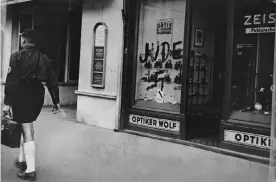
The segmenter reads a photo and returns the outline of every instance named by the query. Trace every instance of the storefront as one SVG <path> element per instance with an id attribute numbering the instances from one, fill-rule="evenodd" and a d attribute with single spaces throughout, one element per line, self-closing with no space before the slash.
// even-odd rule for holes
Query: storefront
<path id="1" fill-rule="evenodd" d="M 227 97 L 227 104 L 221 126 L 221 147 L 257 155 L 268 157 L 268 152 L 271 146 L 270 129 L 271 131 L 272 97 L 272 93 L 275 88 L 273 84 L 274 47 L 275 41 L 276 6 L 270 1 L 256 1 L 247 1 L 236 3 L 233 9 L 232 18 L 234 21 L 234 25 L 231 31 L 233 32 L 233 45 L 232 64 L 228 63 L 229 69 L 228 69 L 231 80 L 229 78 L 228 86 L 230 94 Z"/>
<path id="2" fill-rule="evenodd" d="M 40 0 L 16 1 L 2 1 L 0 9 L 5 10 L 2 14 L 3 16 L 2 20 L 4 20 L 1 24 L 1 43 L 4 43 L 1 62 L 1 81 L 2 79 L 1 89 L 4 89 L 5 79 L 9 62 L 10 55 L 14 52 L 21 49 L 20 44 L 20 34 L 27 28 L 32 28 L 37 31 L 39 39 L 37 46 L 41 52 L 47 55 L 52 60 L 52 64 L 56 74 L 57 75 L 60 88 L 60 99 L 62 105 L 67 105 L 76 104 L 77 98 L 74 92 L 77 88 L 78 84 L 80 53 L 81 25 L 82 6 L 81 2 L 73 0 L 51 1 Z M 48 92 L 46 92 L 45 105 L 51 105 L 52 101 Z"/>
<path id="3" fill-rule="evenodd" d="M 184 140 L 255 155 L 268 157 L 270 141 L 271 103 L 272 98 L 271 94 L 274 56 L 274 36 L 276 15 L 274 11 L 275 5 L 269 0 L 245 0 L 241 1 L 219 0 L 140 0 L 127 4 L 128 19 L 127 19 L 123 76 L 121 119 L 121 129 L 124 129 L 166 137 Z"/>

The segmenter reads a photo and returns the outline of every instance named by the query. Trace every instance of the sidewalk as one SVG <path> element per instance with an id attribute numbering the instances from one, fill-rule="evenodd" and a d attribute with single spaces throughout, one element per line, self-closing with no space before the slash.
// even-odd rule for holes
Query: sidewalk
<path id="1" fill-rule="evenodd" d="M 36 161 L 38 182 L 268 182 L 268 166 L 261 164 L 191 147 L 123 133 L 118 133 L 104 129 L 77 123 L 75 120 L 75 109 L 66 109 L 67 118 L 62 118 L 52 114 L 50 108 L 44 108 L 39 118 L 35 123 L 35 131 L 37 160 Z M 1 176 L 2 182 L 17 182 L 21 181 L 16 178 L 16 169 L 13 165 L 13 161 L 17 157 L 18 149 L 12 149 L 2 146 L 2 169 Z"/>

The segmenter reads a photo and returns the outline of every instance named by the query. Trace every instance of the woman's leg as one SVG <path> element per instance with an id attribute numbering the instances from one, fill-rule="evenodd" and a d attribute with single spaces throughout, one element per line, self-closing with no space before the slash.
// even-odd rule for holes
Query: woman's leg
<path id="1" fill-rule="evenodd" d="M 36 181 L 35 161 L 35 149 L 34 136 L 34 132 L 33 123 L 23 123 L 22 126 L 23 135 L 24 139 L 23 149 L 24 149 L 25 156 L 27 167 L 28 168 L 24 171 L 19 171 L 17 174 L 18 177 L 23 180 L 34 181 Z"/>
<path id="2" fill-rule="evenodd" d="M 26 162 L 24 150 L 24 141 L 23 132 L 21 135 L 21 140 L 20 144 L 19 155 L 15 162 L 15 166 L 19 169 L 21 170 L 19 171 L 25 171 L 27 167 Z"/>
<path id="3" fill-rule="evenodd" d="M 22 128 L 24 140 L 24 142 L 23 146 L 26 160 L 27 166 L 27 168 L 25 172 L 28 173 L 35 172 L 35 149 L 34 134 L 34 130 L 33 123 L 22 123 Z"/>
<path id="4" fill-rule="evenodd" d="M 19 150 L 18 162 L 23 163 L 21 162 L 26 162 L 25 157 L 23 143 L 24 145 L 24 141 L 23 132 L 21 135 L 20 149 Z"/>

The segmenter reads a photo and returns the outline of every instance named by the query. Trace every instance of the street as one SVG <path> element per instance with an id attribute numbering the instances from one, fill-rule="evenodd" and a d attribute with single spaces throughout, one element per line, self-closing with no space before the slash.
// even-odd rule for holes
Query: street
<path id="1" fill-rule="evenodd" d="M 75 122 L 75 109 L 66 109 L 67 118 L 51 114 L 50 108 L 44 108 L 35 125 L 36 151 L 37 181 L 42 182 L 116 182 L 202 182 L 200 181 L 209 182 L 264 182 L 268 181 L 268 167 L 265 165 L 208 151 L 182 145 L 137 136 L 124 133 L 117 133 L 113 131 L 86 125 Z M 19 182 L 16 176 L 17 169 L 14 167 L 13 163 L 18 154 L 18 149 L 12 149 L 2 146 L 1 156 L 2 166 L 1 178 L 3 182 Z"/>

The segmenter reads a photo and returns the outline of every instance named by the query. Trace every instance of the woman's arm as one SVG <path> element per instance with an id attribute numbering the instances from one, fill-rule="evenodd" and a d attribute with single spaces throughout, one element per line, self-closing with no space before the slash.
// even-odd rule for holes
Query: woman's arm
<path id="1" fill-rule="evenodd" d="M 19 53 L 17 52 L 13 54 L 12 54 L 10 58 L 10 60 L 7 77 L 6 80 L 4 92 L 5 94 L 4 100 L 4 104 L 7 105 L 11 106 L 13 102 L 15 90 L 17 84 L 19 79 L 19 68 L 17 64 L 17 60 L 19 59 Z"/>

